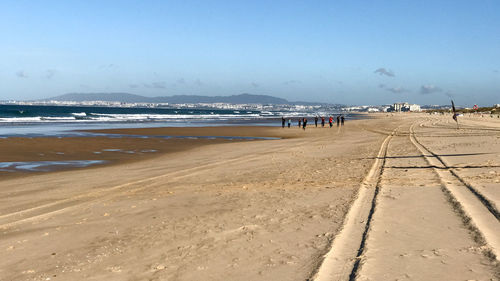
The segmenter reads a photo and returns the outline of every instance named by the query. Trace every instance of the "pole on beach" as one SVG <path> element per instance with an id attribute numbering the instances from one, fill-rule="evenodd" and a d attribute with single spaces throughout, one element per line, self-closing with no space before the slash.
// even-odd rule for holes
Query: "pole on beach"
<path id="1" fill-rule="evenodd" d="M 457 125 L 457 131 L 459 128 L 458 117 L 458 113 L 457 115 L 455 107 L 453 100 L 451 100 L 452 108 L 453 112 L 453 116 L 452 118 L 456 121 Z"/>

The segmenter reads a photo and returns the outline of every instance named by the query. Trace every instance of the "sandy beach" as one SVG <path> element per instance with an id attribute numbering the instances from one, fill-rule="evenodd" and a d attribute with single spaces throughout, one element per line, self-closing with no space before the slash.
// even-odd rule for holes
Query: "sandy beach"
<path id="1" fill-rule="evenodd" d="M 265 140 L 122 138 L 16 138 L 0 139 L 2 161 L 104 160 L 107 164 L 49 172 L 0 172 L 0 280 L 499 280 L 500 230 L 500 119 L 488 117 L 462 117 L 459 130 L 450 116 L 419 114 L 373 114 L 373 118 L 346 122 L 345 127 L 315 128 L 310 123 L 305 131 L 298 128 L 258 127 L 159 128 L 106 130 L 107 133 L 155 136 L 227 136 L 280 138 Z"/>

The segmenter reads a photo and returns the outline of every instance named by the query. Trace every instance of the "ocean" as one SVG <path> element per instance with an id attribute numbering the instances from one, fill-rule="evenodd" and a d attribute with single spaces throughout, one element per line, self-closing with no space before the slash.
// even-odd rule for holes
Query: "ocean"
<path id="1" fill-rule="evenodd" d="M 79 106 L 60 106 L 16 105 L 5 104 L 0 106 L 0 136 L 15 136 L 49 134 L 68 131 L 98 129 L 125 128 L 156 127 L 216 126 L 234 126 L 241 125 L 264 126 L 279 126 L 281 117 L 296 119 L 298 117 L 311 117 L 318 115 L 338 114 L 338 112 L 327 113 L 323 112 L 283 111 L 239 110 L 227 109 L 203 109 L 181 108 L 146 108 Z M 349 119 L 359 119 L 356 115 L 351 114 L 345 117 Z"/>
<path id="2" fill-rule="evenodd" d="M 213 109 L 155 108 L 138 108 L 116 107 L 94 107 L 72 106 L 46 106 L 24 105 L 0 105 L 0 123 L 16 123 L 21 124 L 66 122 L 67 123 L 111 122 L 142 122 L 192 120 L 222 120 L 235 119 L 257 118 L 263 116 L 262 111 L 244 111 Z"/>
<path id="3" fill-rule="evenodd" d="M 311 123 L 311 118 L 317 115 L 324 116 L 339 114 L 334 112 L 271 111 L 219 109 L 163 108 L 92 107 L 74 106 L 54 106 L 12 105 L 0 105 L 0 139 L 7 139 L 15 137 L 40 138 L 106 137 L 111 138 L 153 138 L 168 139 L 173 138 L 206 139 L 213 139 L 222 138 L 227 140 L 278 139 L 270 137 L 210 136 L 157 136 L 129 135 L 85 132 L 85 130 L 124 128 L 217 126 L 238 126 L 242 125 L 261 126 L 281 126 L 281 117 L 291 118 L 296 126 L 298 117 L 308 117 Z M 0 162 L 0 172 L 10 173 L 19 171 L 46 172 L 58 169 L 79 168 L 104 164 L 104 160 L 89 159 L 51 160 L 47 161 L 43 160 L 27 161 Z M 135 151 L 122 151 L 118 149 L 105 149 L 101 151 L 114 151 L 118 153 L 135 153 Z M 345 117 L 351 119 L 357 119 L 361 116 L 350 114 Z M 137 153 L 152 152 L 152 151 L 141 151 Z"/>

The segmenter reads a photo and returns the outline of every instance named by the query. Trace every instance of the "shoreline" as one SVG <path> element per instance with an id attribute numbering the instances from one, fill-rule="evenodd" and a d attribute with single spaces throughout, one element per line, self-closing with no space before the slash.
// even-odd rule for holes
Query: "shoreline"
<path id="1" fill-rule="evenodd" d="M 166 154 L 184 151 L 207 145 L 234 142 L 257 141 L 262 139 L 244 139 L 253 137 L 262 138 L 279 138 L 281 134 L 273 129 L 263 129 L 259 127 L 232 127 L 225 129 L 218 127 L 197 127 L 195 128 L 158 128 L 136 129 L 115 129 L 84 131 L 101 134 L 107 134 L 107 136 L 69 137 L 12 137 L 0 139 L 0 153 L 2 157 L 2 163 L 17 162 L 26 162 L 26 166 L 31 162 L 92 161 L 105 161 L 98 166 L 79 167 L 63 166 L 48 167 L 49 171 L 24 170 L 0 169 L 0 181 L 7 179 L 50 172 L 57 172 L 62 170 L 89 169 L 112 165 L 119 165 L 159 157 Z M 164 138 L 156 138 L 159 136 L 169 136 Z M 216 138 L 208 138 L 212 135 Z"/>
<path id="2" fill-rule="evenodd" d="M 296 126 L 289 128 L 283 128 L 276 126 L 217 126 L 215 127 L 166 127 L 89 130 L 77 131 L 75 133 L 88 133 L 97 135 L 83 137 L 77 135 L 66 137 L 57 136 L 27 137 L 10 137 L 0 139 L 0 152 L 3 165 L 15 165 L 11 162 L 21 162 L 25 166 L 41 165 L 47 163 L 46 167 L 35 169 L 0 168 L 0 181 L 15 178 L 64 171 L 87 169 L 96 169 L 107 166 L 127 164 L 163 156 L 167 154 L 185 151 L 208 145 L 239 142 L 271 140 L 276 141 L 283 139 L 305 137 L 310 131 L 320 128 L 308 128 L 305 132 Z M 70 161 L 99 161 L 97 165 L 74 167 Z M 55 165 L 49 166 L 52 162 L 68 162 L 68 165 Z"/>

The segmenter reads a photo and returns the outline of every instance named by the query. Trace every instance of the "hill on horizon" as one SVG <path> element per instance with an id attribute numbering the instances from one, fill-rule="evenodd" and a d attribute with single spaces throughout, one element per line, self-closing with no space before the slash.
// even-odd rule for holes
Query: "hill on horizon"
<path id="1" fill-rule="evenodd" d="M 42 100 L 63 101 L 72 101 L 76 102 L 91 101 L 125 102 L 128 103 L 171 103 L 175 104 L 182 103 L 232 103 L 239 104 L 244 103 L 279 104 L 290 104 L 288 100 L 267 95 L 262 95 L 244 94 L 225 96 L 212 96 L 190 95 L 177 95 L 169 96 L 149 97 L 127 93 L 70 93 Z"/>

